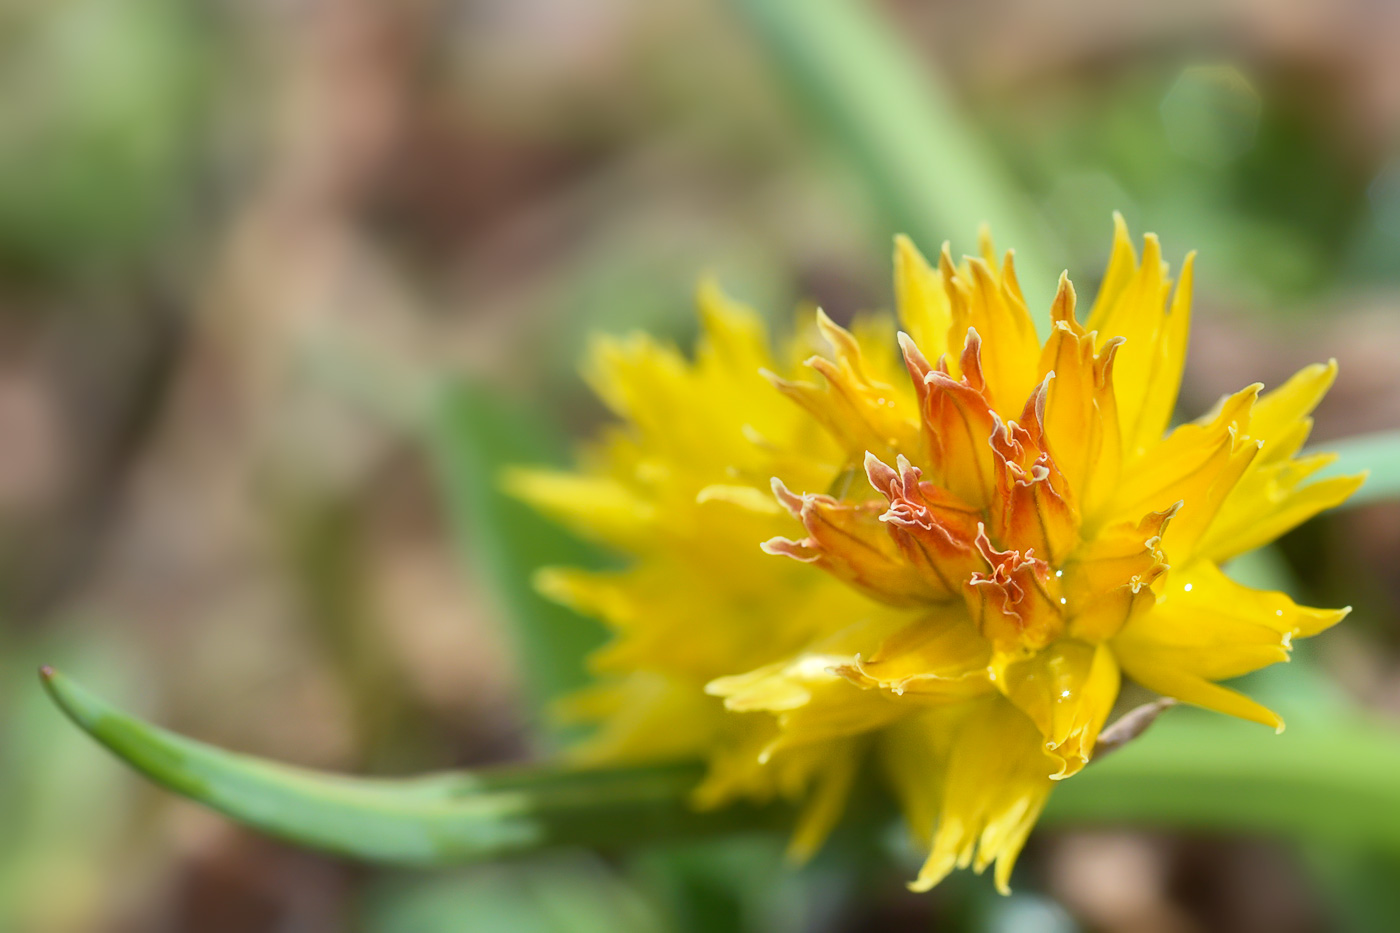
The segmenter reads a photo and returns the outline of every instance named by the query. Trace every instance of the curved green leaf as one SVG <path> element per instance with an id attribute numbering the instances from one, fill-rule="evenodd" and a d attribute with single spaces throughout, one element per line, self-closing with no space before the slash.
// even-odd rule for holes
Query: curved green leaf
<path id="1" fill-rule="evenodd" d="M 368 861 L 409 866 L 433 866 L 482 860 L 557 845 L 611 846 L 770 826 L 788 819 L 783 808 L 732 807 L 719 812 L 695 813 L 687 798 L 701 772 L 695 764 L 677 764 L 610 770 L 540 769 L 448 774 L 401 780 L 353 778 L 323 774 L 223 751 L 147 724 L 112 707 L 48 667 L 41 674 L 47 692 L 74 723 L 156 784 L 203 804 L 255 829 L 303 846 Z"/>
<path id="2" fill-rule="evenodd" d="M 1346 502 L 1347 507 L 1400 498 L 1400 431 L 1385 431 L 1319 444 L 1318 450 L 1337 453 L 1339 459 L 1318 473 L 1319 478 L 1346 475 L 1369 471 L 1369 477 L 1359 490 Z"/>

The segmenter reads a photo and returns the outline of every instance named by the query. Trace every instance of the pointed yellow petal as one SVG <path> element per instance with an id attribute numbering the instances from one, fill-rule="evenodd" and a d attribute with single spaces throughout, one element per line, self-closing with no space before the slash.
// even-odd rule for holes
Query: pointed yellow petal
<path id="1" fill-rule="evenodd" d="M 1036 367 L 1040 354 L 1040 344 L 1034 329 L 1034 325 L 1024 304 L 999 278 L 992 265 L 981 259 L 971 259 L 969 263 L 972 279 L 972 289 L 968 323 L 984 340 L 988 349 L 982 360 L 988 395 L 995 410 L 1005 418 L 1014 418 L 1019 414 L 1037 383 Z"/>
<path id="2" fill-rule="evenodd" d="M 1125 673 L 1140 684 L 1165 696 L 1172 697 L 1182 702 L 1269 726 L 1281 733 L 1284 726 L 1283 720 L 1275 713 L 1238 692 L 1176 668 L 1155 664 L 1150 656 L 1126 649 L 1114 648 Z"/>
<path id="3" fill-rule="evenodd" d="M 865 744 L 850 740 L 834 742 L 824 761 L 824 765 L 814 778 L 814 785 L 804 802 L 786 851 L 787 859 L 799 865 L 808 861 L 816 854 L 841 818 L 865 753 Z"/>
<path id="4" fill-rule="evenodd" d="M 1089 760 L 1099 733 L 1117 698 L 1119 686 L 1119 669 L 1113 654 L 1105 644 L 1094 646 L 1081 642 L 1066 639 L 1056 642 L 1030 659 L 1005 665 L 998 673 L 997 685 L 1004 695 L 1032 720 L 1040 731 L 1045 751 L 1058 765 L 1051 779 L 1059 780 L 1076 774 Z"/>
<path id="5" fill-rule="evenodd" d="M 774 386 L 813 415 L 845 451 L 851 462 L 858 462 L 866 451 L 873 451 L 892 462 L 900 450 L 916 450 L 920 447 L 918 414 L 913 392 L 884 382 L 869 364 L 861 343 L 853 333 L 843 328 L 818 309 L 816 315 L 818 330 L 832 347 L 834 360 L 819 355 L 811 358 L 806 363 L 824 377 L 825 386 L 787 380 L 771 373 L 765 373 Z"/>
<path id="6" fill-rule="evenodd" d="M 908 237 L 900 235 L 895 238 L 895 294 L 900 324 L 929 359 L 936 360 L 949 351 L 948 338 L 952 317 L 952 311 L 939 272 L 930 266 Z"/>
<path id="7" fill-rule="evenodd" d="M 1170 422 L 1179 392 L 1189 339 L 1195 252 L 1188 254 L 1184 261 L 1170 309 L 1154 341 L 1140 414 L 1136 425 L 1126 440 L 1130 454 L 1137 455 L 1153 446 L 1163 437 Z M 1126 364 L 1132 365 L 1131 353 Z"/>
<path id="8" fill-rule="evenodd" d="M 550 470 L 512 469 L 505 474 L 502 484 L 507 493 L 529 504 L 567 527 L 581 537 L 622 548 L 636 546 L 652 526 L 657 516 L 651 502 L 641 498 L 621 482 L 612 479 Z"/>
<path id="9" fill-rule="evenodd" d="M 1295 459 L 1293 455 L 1302 446 L 1312 425 L 1308 415 L 1324 395 L 1336 375 L 1335 361 L 1328 364 L 1306 367 L 1282 386 L 1258 399 L 1247 422 L 1248 434 L 1262 445 L 1260 455 L 1221 505 L 1220 513 L 1200 543 L 1201 555 L 1220 562 L 1269 542 L 1309 518 L 1344 501 L 1364 482 L 1365 476 L 1338 477 L 1305 486 L 1307 478 L 1336 458 L 1323 453 Z"/>
<path id="10" fill-rule="evenodd" d="M 1222 446 L 1200 472 L 1191 477 L 1178 488 L 1180 500 L 1185 503 L 1163 534 L 1162 546 L 1172 561 L 1183 564 L 1196 554 L 1199 542 L 1217 520 L 1223 503 L 1237 487 L 1259 453 L 1260 443 L 1248 440 L 1241 441 L 1231 430 L 1228 446 Z"/>
<path id="11" fill-rule="evenodd" d="M 980 257 L 990 266 L 995 268 L 997 263 L 997 253 L 990 225 L 981 223 L 978 230 L 978 244 Z"/>
<path id="12" fill-rule="evenodd" d="M 1111 526 L 1083 546 L 1064 567 L 1062 582 L 1068 613 L 1068 631 L 1072 636 L 1093 643 L 1109 639 L 1134 617 L 1155 605 L 1156 595 L 1152 586 L 1170 568 L 1161 549 L 1162 533 L 1178 509 L 1174 508 L 1164 512 L 1150 513 L 1137 523 L 1127 522 Z"/>
<path id="13" fill-rule="evenodd" d="M 716 729 L 723 724 L 724 711 L 715 701 L 694 690 L 693 685 L 650 672 L 643 672 L 595 686 L 565 698 L 558 711 L 567 719 L 599 722 L 599 727 L 587 739 L 569 750 L 569 760 L 582 766 L 677 759 L 708 753 L 713 743 Z"/>
<path id="14" fill-rule="evenodd" d="M 1088 319 L 1087 330 L 1104 332 L 1102 326 L 1104 318 L 1119 298 L 1123 290 L 1137 270 L 1137 258 L 1125 220 L 1120 213 L 1115 211 L 1113 216 L 1114 235 L 1110 258 L 1098 293 Z"/>
<path id="15" fill-rule="evenodd" d="M 1115 359 L 1122 341 L 1110 341 L 1096 351 L 1093 337 L 1082 330 L 1073 319 L 1073 288 L 1064 276 L 1055 302 L 1057 319 L 1040 357 L 1039 372 L 1050 379 L 1045 409 L 1045 431 L 1050 452 L 1066 478 L 1082 515 L 1090 516 L 1102 511 L 1103 502 L 1116 493 L 1122 458 L 1122 444 L 1114 386 Z"/>
<path id="16" fill-rule="evenodd" d="M 537 592 L 544 597 L 567 607 L 581 614 L 600 619 L 613 629 L 626 629 L 636 617 L 635 602 L 622 574 L 586 571 L 575 568 L 545 567 L 535 573 L 533 583 Z"/>
<path id="17" fill-rule="evenodd" d="M 778 729 L 760 755 L 766 759 L 779 751 L 878 730 L 908 712 L 887 694 L 856 686 L 837 671 L 851 665 L 862 648 L 867 651 L 885 639 L 898 623 L 899 616 L 875 617 L 846 629 L 814 645 L 812 650 L 742 674 L 717 678 L 705 685 L 704 692 L 724 699 L 725 708 L 735 712 L 767 711 L 778 715 Z"/>
<path id="18" fill-rule="evenodd" d="M 1257 395 L 1257 384 L 1224 399 L 1207 419 L 1179 427 L 1147 455 L 1125 469 L 1116 496 L 1099 514 L 1088 518 L 1094 526 L 1119 521 L 1137 521 L 1144 513 L 1165 511 L 1181 501 L 1181 513 L 1173 521 L 1170 532 L 1180 543 L 1193 545 L 1215 517 L 1221 504 L 1258 451 L 1258 444 L 1247 441 L 1250 412 Z M 1178 562 L 1187 555 L 1169 552 Z"/>
<path id="19" fill-rule="evenodd" d="M 1305 421 L 1333 384 L 1337 371 L 1336 359 L 1324 364 L 1314 364 L 1301 370 L 1281 386 L 1261 396 L 1253 411 L 1250 427 L 1251 436 L 1266 442 L 1263 454 L 1266 463 L 1294 455 L 1306 440 L 1307 432 L 1298 433 L 1295 428 Z"/>
<path id="20" fill-rule="evenodd" d="M 1336 477 L 1305 485 L 1295 478 L 1299 472 L 1312 472 L 1292 469 L 1306 461 L 1285 461 L 1267 465 L 1248 476 L 1224 503 L 1216 521 L 1198 547 L 1199 556 L 1222 562 L 1270 542 L 1316 515 L 1345 501 L 1364 483 L 1367 475 Z"/>
<path id="21" fill-rule="evenodd" d="M 883 731 L 878 740 L 879 763 L 900 805 L 911 834 L 920 845 L 930 847 L 943 809 L 944 788 L 949 756 L 957 732 L 972 710 L 968 704 L 951 704 L 902 718 Z"/>
<path id="22" fill-rule="evenodd" d="M 1143 417 L 1149 405 L 1149 397 L 1159 391 L 1156 381 L 1161 347 L 1159 340 L 1165 324 L 1166 301 L 1170 282 L 1165 277 L 1159 242 L 1153 234 L 1144 237 L 1144 251 L 1142 263 L 1111 305 L 1091 318 L 1090 329 L 1097 331 L 1100 344 L 1120 336 L 1125 340 L 1119 356 L 1115 388 L 1127 456 L 1135 456 L 1140 448 L 1140 438 L 1145 432 Z"/>
<path id="23" fill-rule="evenodd" d="M 724 503 L 763 515 L 781 515 L 783 510 L 770 493 L 751 486 L 744 486 L 728 484 L 713 484 L 703 487 L 696 495 L 696 504 L 704 504 L 714 502 Z"/>
<path id="24" fill-rule="evenodd" d="M 767 332 L 762 319 L 753 309 L 728 297 L 713 279 L 704 279 L 700 285 L 696 298 L 703 333 L 696 354 L 699 367 L 714 367 L 722 369 L 727 377 L 749 380 L 757 376 L 761 369 L 774 366 L 769 349 Z"/>
<path id="25" fill-rule="evenodd" d="M 1052 785 L 1050 760 L 1041 752 L 1041 737 L 1031 721 L 1007 701 L 998 698 L 982 701 L 960 726 L 948 753 L 942 805 L 929 856 L 910 889 L 928 891 L 955 868 L 972 865 L 979 873 L 995 861 L 994 883 L 1005 894 L 1011 869 L 1048 797 Z"/>

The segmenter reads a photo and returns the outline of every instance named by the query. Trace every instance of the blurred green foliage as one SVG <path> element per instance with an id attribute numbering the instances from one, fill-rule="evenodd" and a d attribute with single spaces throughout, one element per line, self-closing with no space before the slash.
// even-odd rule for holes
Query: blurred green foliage
<path id="1" fill-rule="evenodd" d="M 467 559 L 487 578 L 513 624 L 520 668 L 524 673 L 538 712 L 546 709 L 551 701 L 588 683 L 585 656 L 606 639 L 602 626 L 542 597 L 533 586 L 534 571 L 546 566 L 598 566 L 603 559 L 585 544 L 557 531 L 537 512 L 500 492 L 502 472 L 511 465 L 556 463 L 562 460 L 561 445 L 548 428 L 548 419 L 538 412 L 503 401 L 495 392 L 460 381 L 444 386 L 427 419 L 428 442 L 437 459 L 438 473 L 456 535 Z M 544 735 L 557 726 L 545 712 L 537 722 Z"/>
<path id="2" fill-rule="evenodd" d="M 140 258 L 154 239 L 169 232 L 189 198 L 199 106 L 205 96 L 210 51 L 200 19 L 207 14 L 177 0 L 146 0 L 134 3 L 105 0 L 23 0 L 0 16 L 0 175 L 0 261 L 10 272 L 50 277 L 67 271 L 106 267 Z"/>

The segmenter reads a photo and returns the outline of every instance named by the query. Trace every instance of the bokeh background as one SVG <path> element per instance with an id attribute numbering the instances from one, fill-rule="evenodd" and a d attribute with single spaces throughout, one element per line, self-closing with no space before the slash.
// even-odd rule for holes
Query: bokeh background
<path id="1" fill-rule="evenodd" d="M 705 272 L 776 317 L 811 298 L 838 318 L 891 303 L 890 233 L 907 228 L 929 253 L 945 238 L 970 251 L 979 221 L 1014 216 L 1050 275 L 1066 266 L 1089 293 L 1107 255 L 1113 209 L 1162 236 L 1170 260 L 1201 250 L 1185 411 L 1255 378 L 1272 385 L 1305 363 L 1337 356 L 1342 376 L 1317 417 L 1320 439 L 1400 426 L 1400 7 L 1357 0 L 1126 4 L 1105 0 L 794 3 L 790 0 L 283 0 L 9 0 L 0 6 L 0 929 L 20 931 L 800 931 L 893 930 L 1298 931 L 1400 929 L 1400 857 L 1340 843 L 1211 832 L 1043 829 L 1034 838 L 1009 900 L 964 877 L 922 897 L 903 891 L 909 858 L 892 842 L 861 873 L 823 859 L 797 873 L 781 865 L 781 840 L 755 836 L 606 857 L 577 853 L 414 875 L 359 867 L 276 844 L 142 783 L 80 736 L 46 702 L 32 671 L 53 662 L 117 702 L 171 728 L 227 747 L 315 767 L 387 776 L 547 755 L 539 705 L 540 645 L 522 644 L 511 618 L 539 612 L 511 563 L 566 554 L 574 545 L 493 497 L 491 470 L 510 459 L 555 459 L 603 416 L 574 369 L 584 333 L 641 327 L 688 340 L 694 282 Z M 1319 520 L 1288 537 L 1256 567 L 1315 604 L 1357 606 L 1350 620 L 1300 653 L 1330 699 L 1400 713 L 1400 507 L 1381 503 Z M 596 628 L 554 610 L 561 644 L 596 640 Z M 445 385 L 461 402 L 453 418 L 424 415 Z M 833 112 L 831 81 L 859 103 Z M 833 32 L 851 47 L 811 56 Z"/>

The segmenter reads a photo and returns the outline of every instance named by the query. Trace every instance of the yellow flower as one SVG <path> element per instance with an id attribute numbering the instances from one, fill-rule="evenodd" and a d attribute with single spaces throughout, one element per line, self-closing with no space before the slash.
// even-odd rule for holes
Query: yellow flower
<path id="1" fill-rule="evenodd" d="M 985 238 L 980 256 L 955 265 L 946 246 L 932 268 L 906 238 L 896 240 L 895 281 L 901 334 L 885 316 L 857 320 L 848 332 L 819 312 L 776 356 L 758 317 L 706 284 L 698 295 L 703 331 L 695 361 L 645 336 L 597 340 L 590 351 L 589 383 L 622 421 L 586 452 L 580 472 L 517 471 L 508 480 L 514 492 L 583 535 L 633 557 L 627 569 L 603 574 L 551 568 L 538 581 L 546 594 L 606 621 L 616 638 L 592 660 L 599 684 L 566 703 L 570 713 L 599 725 L 577 756 L 588 763 L 694 756 L 710 763 L 696 806 L 780 796 L 803 803 L 791 851 L 810 855 L 838 819 L 860 767 L 871 761 L 900 800 L 911 828 L 930 848 L 913 888 L 929 889 L 956 867 L 996 865 L 995 883 L 1004 892 L 1012 865 L 1054 785 L 1086 765 L 1125 676 L 1161 694 L 1282 729 L 1277 715 L 1218 682 L 1287 659 L 1292 638 L 1313 635 L 1345 616 L 1231 582 L 1218 567 L 1348 497 L 1363 477 L 1305 482 L 1330 456 L 1298 456 L 1336 364 L 1310 366 L 1270 393 L 1257 384 L 1225 398 L 1206 416 L 1169 431 L 1190 331 L 1191 256 L 1174 291 L 1155 236 L 1146 237 L 1140 262 L 1119 217 L 1101 292 L 1082 324 L 1070 280 L 1061 277 L 1048 340 L 1038 340 L 1008 256 L 1000 264 Z M 820 337 L 831 350 L 803 361 Z"/>

